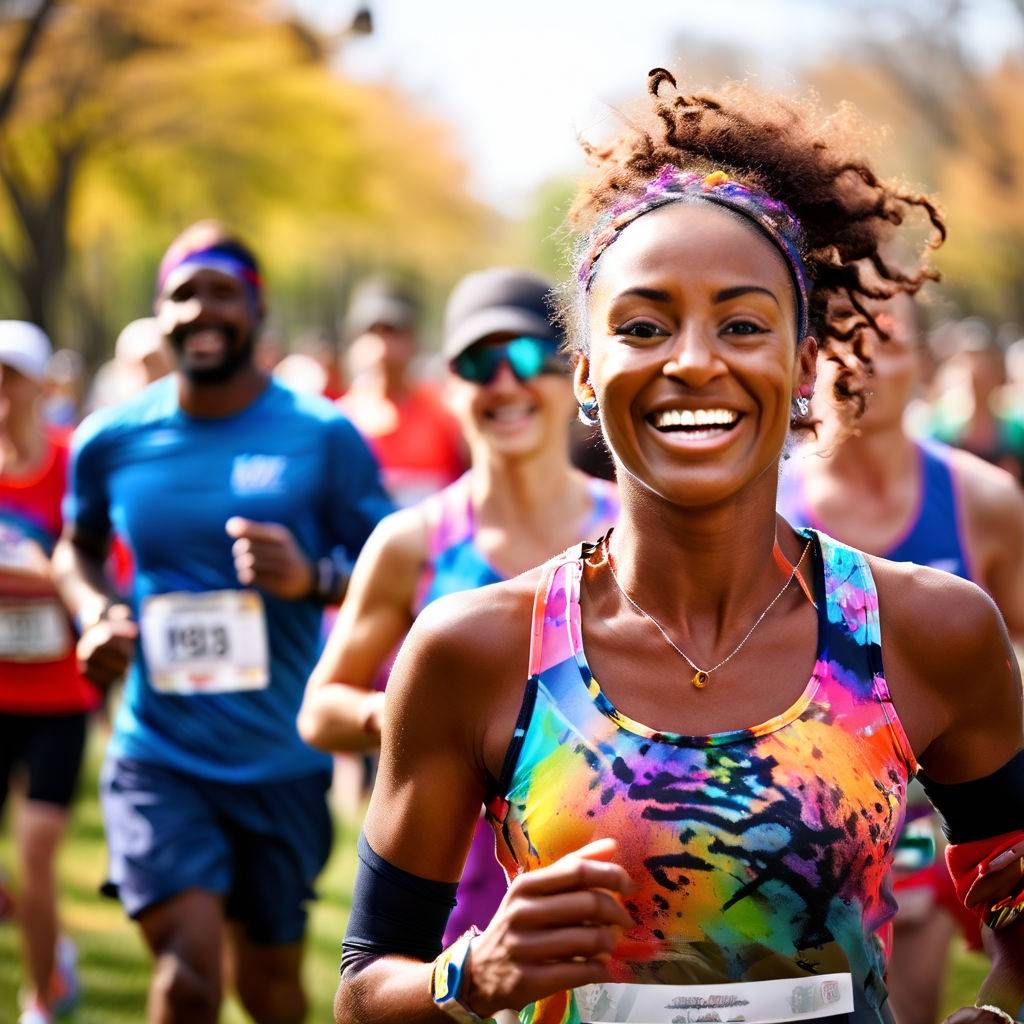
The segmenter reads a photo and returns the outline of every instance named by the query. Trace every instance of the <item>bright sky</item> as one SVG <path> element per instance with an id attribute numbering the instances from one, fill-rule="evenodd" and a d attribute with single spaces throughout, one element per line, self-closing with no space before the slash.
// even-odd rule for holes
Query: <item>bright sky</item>
<path id="1" fill-rule="evenodd" d="M 682 46 L 732 44 L 753 52 L 752 65 L 741 70 L 782 84 L 791 81 L 804 53 L 820 55 L 822 47 L 846 32 L 853 4 L 830 0 L 513 0 L 371 0 L 374 34 L 349 41 L 342 59 L 347 73 L 370 80 L 390 79 L 454 124 L 477 194 L 510 214 L 518 210 L 539 183 L 555 174 L 582 166 L 575 133 L 599 130 L 609 119 L 607 104 L 640 97 L 649 68 L 672 61 Z M 1004 50 L 1015 28 L 1005 0 L 968 0 L 967 35 L 982 60 Z M 307 15 L 334 29 L 347 24 L 358 5 L 354 0 L 293 0 Z M 877 8 L 930 4 L 936 0 L 875 0 Z M 879 31 L 885 31 L 884 15 L 879 17 Z"/>

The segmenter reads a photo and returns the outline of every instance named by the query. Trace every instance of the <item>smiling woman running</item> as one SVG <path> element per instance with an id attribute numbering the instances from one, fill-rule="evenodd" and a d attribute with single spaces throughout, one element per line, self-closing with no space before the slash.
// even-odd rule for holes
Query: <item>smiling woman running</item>
<path id="1" fill-rule="evenodd" d="M 599 169 L 576 204 L 578 286 L 571 301 L 577 396 L 586 415 L 599 420 L 616 465 L 623 511 L 613 534 L 507 583 L 436 602 L 417 620 L 391 677 L 380 771 L 367 819 L 336 1007 L 338 1022 L 474 1021 L 511 1006 L 528 1022 L 667 1022 L 711 1019 L 888 1021 L 883 936 L 894 911 L 888 874 L 909 778 L 919 767 L 953 837 L 953 872 L 961 887 L 1016 856 L 1024 803 L 1021 687 L 1002 621 L 983 591 L 947 574 L 863 555 L 812 530 L 795 531 L 775 514 L 779 462 L 794 418 L 807 406 L 819 348 L 842 363 L 836 394 L 856 403 L 862 364 L 861 330 L 874 325 L 864 301 L 917 290 L 929 272 L 899 273 L 879 248 L 910 211 L 923 210 L 940 236 L 942 223 L 929 200 L 877 179 L 837 119 L 818 127 L 807 110 L 733 86 L 714 96 L 681 96 L 667 71 L 652 72 L 653 128 L 631 127 L 606 151 L 591 153 Z M 489 927 L 439 952 L 439 940 L 481 800 L 486 801 L 511 888 Z M 1003 1009 L 963 1009 L 957 1022 L 992 1020 L 1021 1002 L 1019 928 L 994 933 L 998 980 L 983 996 Z M 992 924 L 1004 925 L 1018 912 L 1013 901 L 978 906 Z"/>

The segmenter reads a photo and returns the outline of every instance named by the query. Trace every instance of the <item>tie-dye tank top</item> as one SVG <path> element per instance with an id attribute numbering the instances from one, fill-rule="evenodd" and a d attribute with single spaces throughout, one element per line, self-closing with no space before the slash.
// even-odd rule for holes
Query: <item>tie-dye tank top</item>
<path id="1" fill-rule="evenodd" d="M 421 505 L 427 524 L 427 558 L 415 598 L 413 611 L 416 615 L 431 602 L 443 596 L 503 581 L 504 577 L 493 567 L 476 544 L 476 521 L 471 496 L 469 472 L 455 482 L 425 500 Z M 448 945 L 473 926 L 486 927 L 506 892 L 507 881 L 495 857 L 493 836 L 489 827 L 482 821 L 474 836 L 457 892 L 457 904 L 448 921 L 443 942 Z M 588 482 L 592 503 L 591 511 L 582 531 L 584 537 L 599 537 L 614 521 L 618 513 L 618 498 L 615 484 L 592 477 Z"/>
<path id="2" fill-rule="evenodd" d="M 614 707 L 590 672 L 583 648 L 579 600 L 584 561 L 593 548 L 578 548 L 547 564 L 534 609 L 529 682 L 498 792 L 488 808 L 500 859 L 510 877 L 552 863 L 596 838 L 615 837 L 622 862 L 638 889 L 625 903 L 637 925 L 625 938 L 657 949 L 650 961 L 612 960 L 615 982 L 699 986 L 848 974 L 857 1024 L 892 1020 L 886 999 L 883 932 L 896 909 L 889 880 L 893 843 L 903 820 L 906 785 L 918 766 L 892 704 L 882 670 L 877 596 L 868 565 L 861 553 L 808 529 L 816 557 L 817 658 L 811 679 L 797 702 L 774 718 L 749 728 L 701 736 L 666 733 L 635 722 Z M 566 992 L 537 1002 L 520 1012 L 527 1024 L 574 1024 L 581 1021 L 577 995 Z M 672 1019 L 744 1019 L 730 1014 L 701 1018 L 684 1015 Z"/>

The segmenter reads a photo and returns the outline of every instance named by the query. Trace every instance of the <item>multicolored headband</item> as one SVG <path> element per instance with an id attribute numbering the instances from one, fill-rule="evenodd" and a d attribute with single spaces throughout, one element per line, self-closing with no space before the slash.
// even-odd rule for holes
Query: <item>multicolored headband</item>
<path id="1" fill-rule="evenodd" d="M 250 291 L 253 298 L 258 299 L 262 290 L 262 282 L 257 264 L 250 252 L 238 243 L 223 239 L 219 239 L 211 244 L 195 243 L 178 248 L 173 246 L 163 258 L 157 275 L 157 294 L 161 295 L 171 274 L 183 266 L 216 270 L 240 280 Z"/>
<path id="2" fill-rule="evenodd" d="M 810 290 L 810 279 L 801 255 L 804 239 L 801 225 L 787 205 L 757 188 L 740 183 L 724 171 L 717 170 L 707 174 L 684 171 L 667 164 L 648 185 L 643 194 L 621 200 L 598 224 L 579 270 L 579 280 L 585 291 L 593 284 L 597 261 L 627 226 L 648 212 L 675 201 L 694 200 L 711 202 L 734 211 L 752 222 L 781 252 L 792 277 L 797 297 L 797 317 L 800 339 L 808 334 L 808 297 Z"/>

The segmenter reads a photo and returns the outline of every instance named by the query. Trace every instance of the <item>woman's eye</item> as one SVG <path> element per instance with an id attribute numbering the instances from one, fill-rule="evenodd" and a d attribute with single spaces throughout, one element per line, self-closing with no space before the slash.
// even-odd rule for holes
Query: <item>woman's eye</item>
<path id="1" fill-rule="evenodd" d="M 753 321 L 733 321 L 725 327 L 725 332 L 728 333 L 744 335 L 751 335 L 761 333 L 765 333 L 765 328 L 754 322 Z"/>
<path id="2" fill-rule="evenodd" d="M 660 336 L 664 336 L 667 332 L 657 325 L 650 322 L 638 321 L 621 326 L 614 331 L 616 335 L 632 337 L 642 339 L 649 339 Z"/>

